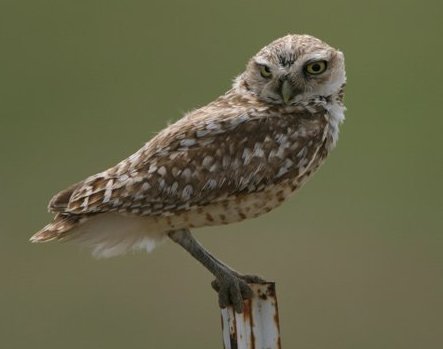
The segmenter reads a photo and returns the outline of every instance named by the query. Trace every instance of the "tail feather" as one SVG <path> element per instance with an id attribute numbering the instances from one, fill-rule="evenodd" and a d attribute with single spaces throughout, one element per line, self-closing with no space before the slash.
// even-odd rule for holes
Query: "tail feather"
<path id="1" fill-rule="evenodd" d="M 73 216 L 63 216 L 59 215 L 55 217 L 53 222 L 47 225 L 42 229 L 31 237 L 30 241 L 35 243 L 40 242 L 45 242 L 53 240 L 58 240 L 62 238 L 64 234 L 76 226 L 80 223 L 80 218 Z"/>
<path id="2" fill-rule="evenodd" d="M 146 217 L 128 216 L 112 213 L 107 214 L 91 215 L 67 215 L 57 214 L 53 222 L 48 225 L 31 237 L 30 241 L 36 243 L 56 240 L 71 241 L 93 249 L 93 254 L 97 257 L 111 257 L 138 250 L 145 250 L 149 252 L 166 239 L 167 235 L 165 226 L 157 222 L 155 218 L 151 217 Z"/>

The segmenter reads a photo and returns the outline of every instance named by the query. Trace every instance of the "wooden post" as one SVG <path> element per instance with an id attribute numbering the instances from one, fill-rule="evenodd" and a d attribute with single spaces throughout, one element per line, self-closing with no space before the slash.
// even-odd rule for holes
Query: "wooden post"
<path id="1" fill-rule="evenodd" d="M 281 349 L 277 299 L 275 289 L 275 283 L 265 283 L 263 284 L 249 284 L 254 293 L 253 299 L 245 301 L 244 313 L 236 314 L 232 306 L 221 310 L 223 339 L 225 349 Z"/>

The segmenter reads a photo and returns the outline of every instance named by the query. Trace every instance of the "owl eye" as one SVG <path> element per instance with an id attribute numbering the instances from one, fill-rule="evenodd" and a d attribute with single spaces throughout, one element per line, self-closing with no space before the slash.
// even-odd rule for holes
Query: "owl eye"
<path id="1" fill-rule="evenodd" d="M 317 75 L 322 73 L 326 70 L 327 66 L 327 62 L 325 61 L 317 61 L 309 63 L 305 66 L 305 71 L 310 74 L 313 75 Z"/>
<path id="2" fill-rule="evenodd" d="M 266 78 L 270 78 L 272 75 L 271 69 L 266 65 L 261 65 L 260 68 L 260 73 L 262 77 Z"/>

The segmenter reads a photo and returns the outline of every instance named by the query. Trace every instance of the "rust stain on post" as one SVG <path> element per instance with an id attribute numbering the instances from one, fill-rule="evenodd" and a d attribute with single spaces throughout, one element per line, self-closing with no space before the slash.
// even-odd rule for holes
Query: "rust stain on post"
<path id="1" fill-rule="evenodd" d="M 244 301 L 244 312 L 240 314 L 236 313 L 232 307 L 229 307 L 221 310 L 223 340 L 225 349 L 281 349 L 278 309 L 277 299 L 275 289 L 275 283 L 266 283 L 262 284 L 251 284 L 249 285 L 253 291 L 254 295 L 252 299 Z"/>

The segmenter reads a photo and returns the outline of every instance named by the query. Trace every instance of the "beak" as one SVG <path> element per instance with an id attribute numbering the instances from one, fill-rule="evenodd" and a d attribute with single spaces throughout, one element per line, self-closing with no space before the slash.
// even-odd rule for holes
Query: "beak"
<path id="1" fill-rule="evenodd" d="M 284 80 L 281 86 L 281 95 L 283 100 L 285 104 L 288 104 L 291 99 L 295 96 L 295 92 L 293 87 L 291 85 L 287 80 Z"/>

